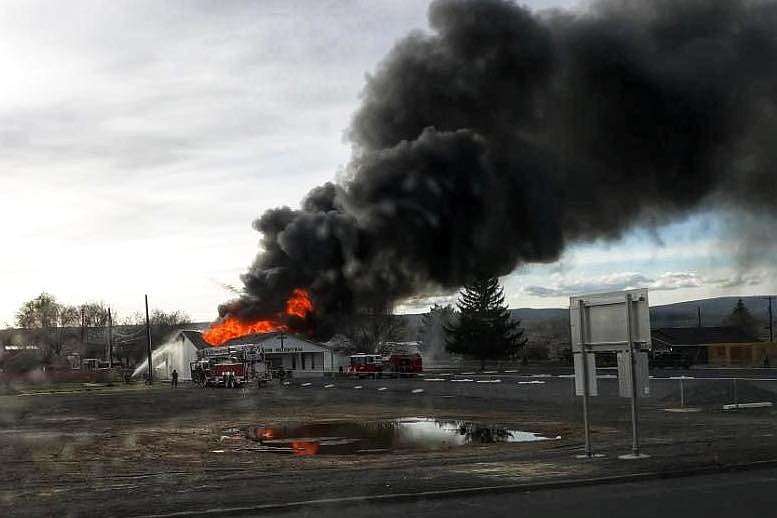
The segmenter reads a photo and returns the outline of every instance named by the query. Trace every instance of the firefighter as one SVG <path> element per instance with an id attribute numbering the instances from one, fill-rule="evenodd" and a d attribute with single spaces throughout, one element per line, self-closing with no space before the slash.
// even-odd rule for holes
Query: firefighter
<path id="1" fill-rule="evenodd" d="M 171 376 L 172 384 L 172 388 L 177 388 L 178 384 L 178 375 L 177 370 L 174 369 L 172 372 Z"/>

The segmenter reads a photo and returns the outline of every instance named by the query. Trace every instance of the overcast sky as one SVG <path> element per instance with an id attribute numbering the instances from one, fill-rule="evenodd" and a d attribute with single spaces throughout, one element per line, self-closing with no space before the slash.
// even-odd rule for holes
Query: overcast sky
<path id="1" fill-rule="evenodd" d="M 183 310 L 196 320 L 213 320 L 218 304 L 233 296 L 227 286 L 240 286 L 239 277 L 257 253 L 258 236 L 250 222 L 269 207 L 297 204 L 311 187 L 334 178 L 350 155 L 343 134 L 358 103 L 365 76 L 403 34 L 426 26 L 426 3 L 418 0 L 397 1 L 125 2 L 26 2 L 4 2 L 0 14 L 0 204 L 0 229 L 4 243 L 0 275 L 0 324 L 11 324 L 19 304 L 46 290 L 70 305 L 92 300 L 108 302 L 122 315 L 142 310 L 144 292 L 154 307 Z M 770 293 L 776 291 L 770 264 L 743 263 L 720 231 L 727 215 L 700 213 L 664 229 L 637 230 L 619 242 L 572 247 L 558 264 L 522 267 L 504 280 L 511 306 L 564 306 L 570 293 L 648 285 L 654 303 L 726 294 Z M 531 7 L 572 6 L 578 2 L 534 1 Z M 400 309 L 419 310 L 429 301 L 413 301 Z"/>

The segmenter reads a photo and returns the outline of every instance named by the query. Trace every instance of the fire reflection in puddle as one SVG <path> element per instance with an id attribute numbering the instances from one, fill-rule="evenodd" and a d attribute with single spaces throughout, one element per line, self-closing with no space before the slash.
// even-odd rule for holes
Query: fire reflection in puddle
<path id="1" fill-rule="evenodd" d="M 457 420 L 443 420 L 431 418 L 406 418 L 392 420 L 369 422 L 332 422 L 290 423 L 250 427 L 245 431 L 248 438 L 260 443 L 260 451 L 287 453 L 303 456 L 325 454 L 377 454 L 400 450 L 441 450 L 458 447 L 496 443 L 530 442 L 559 439 L 560 436 L 548 437 L 536 433 L 496 426 Z"/>

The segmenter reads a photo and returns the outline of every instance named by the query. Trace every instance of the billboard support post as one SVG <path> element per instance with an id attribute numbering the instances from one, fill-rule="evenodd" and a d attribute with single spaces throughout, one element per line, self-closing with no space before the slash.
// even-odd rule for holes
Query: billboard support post
<path id="1" fill-rule="evenodd" d="M 592 457 L 592 453 L 590 437 L 590 425 L 588 411 L 589 382 L 588 377 L 588 360 L 585 346 L 583 346 L 580 351 L 583 366 L 582 370 L 583 386 L 582 402 L 584 423 L 585 451 L 584 456 L 589 458 Z M 584 306 L 581 302 L 578 307 L 580 315 L 580 337 L 581 343 L 584 343 Z"/>
<path id="2" fill-rule="evenodd" d="M 639 437 L 639 401 L 637 371 L 638 365 L 632 326 L 632 309 L 633 299 L 631 293 L 625 293 L 626 336 L 628 341 L 629 367 L 629 371 L 631 408 L 632 428 L 632 453 L 620 456 L 621 459 L 635 459 L 646 458 L 650 456 L 640 452 Z"/>
<path id="3" fill-rule="evenodd" d="M 631 410 L 633 439 L 632 450 L 633 456 L 640 456 L 639 443 L 638 398 L 636 373 L 637 367 L 632 331 L 631 317 L 632 295 L 628 292 L 626 295 L 626 332 L 629 343 L 629 350 L 631 369 L 630 368 L 631 386 Z"/>

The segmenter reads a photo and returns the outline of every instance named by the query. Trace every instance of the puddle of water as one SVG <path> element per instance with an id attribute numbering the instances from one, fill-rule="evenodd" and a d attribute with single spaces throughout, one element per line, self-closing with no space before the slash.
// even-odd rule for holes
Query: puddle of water
<path id="1" fill-rule="evenodd" d="M 536 433 L 463 421 L 426 418 L 407 418 L 384 421 L 364 422 L 289 423 L 263 426 L 251 426 L 246 429 L 246 437 L 261 444 L 260 450 L 299 455 L 338 454 L 366 454 L 383 453 L 399 450 L 441 450 L 464 446 L 508 442 L 531 442 L 557 439 L 561 437 L 547 437 Z"/>

